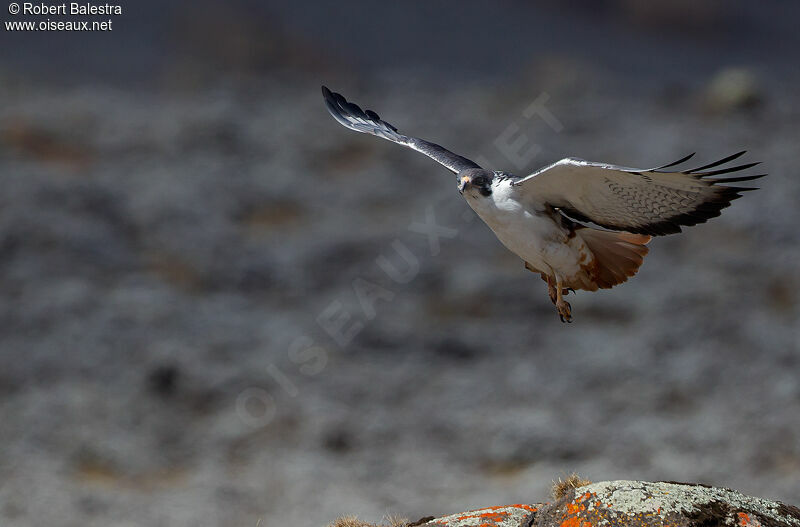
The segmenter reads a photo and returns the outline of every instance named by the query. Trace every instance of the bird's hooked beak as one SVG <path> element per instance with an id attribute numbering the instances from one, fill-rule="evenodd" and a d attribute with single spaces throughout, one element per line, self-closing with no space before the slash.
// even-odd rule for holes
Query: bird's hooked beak
<path id="1" fill-rule="evenodd" d="M 467 176 L 463 176 L 460 180 L 458 186 L 458 188 L 459 192 L 463 193 L 463 192 L 471 183 L 470 178 Z"/>

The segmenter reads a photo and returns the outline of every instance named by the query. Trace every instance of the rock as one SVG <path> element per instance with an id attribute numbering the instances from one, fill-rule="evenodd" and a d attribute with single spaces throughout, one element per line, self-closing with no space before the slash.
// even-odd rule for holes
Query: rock
<path id="1" fill-rule="evenodd" d="M 505 506 L 498 506 L 461 513 L 434 519 L 419 525 L 426 527 L 482 527 L 486 526 L 497 527 L 515 527 L 528 526 L 531 519 L 536 518 L 540 505 L 530 505 L 516 504 Z"/>
<path id="2" fill-rule="evenodd" d="M 565 527 L 587 527 L 587 523 L 591 525 L 613 524 L 623 526 L 667 525 L 692 527 L 722 525 L 745 527 L 758 526 L 785 527 L 800 526 L 800 509 L 768 500 L 746 496 L 733 490 L 700 485 L 667 482 L 611 481 L 591 484 L 572 489 L 561 498 L 552 504 L 540 506 L 531 525 L 542 527 L 560 526 Z"/>
<path id="3" fill-rule="evenodd" d="M 554 494 L 562 496 L 551 503 L 540 504 L 497 506 L 406 524 L 433 527 L 589 527 L 603 525 L 619 527 L 658 526 L 683 527 L 725 526 L 738 527 L 800 527 L 800 509 L 774 501 L 747 496 L 733 490 L 702 485 L 669 482 L 615 481 L 585 484 L 575 477 L 576 487 L 564 486 L 565 482 L 559 482 Z"/>

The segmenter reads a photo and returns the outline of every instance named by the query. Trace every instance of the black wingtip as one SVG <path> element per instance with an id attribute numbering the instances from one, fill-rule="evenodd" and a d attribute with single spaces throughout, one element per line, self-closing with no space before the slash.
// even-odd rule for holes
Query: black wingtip
<path id="1" fill-rule="evenodd" d="M 711 171 L 705 171 L 701 172 L 695 171 L 691 172 L 691 175 L 702 178 L 712 176 L 745 170 L 756 166 L 762 163 L 760 162 L 753 162 L 745 164 Z"/>
<path id="2" fill-rule="evenodd" d="M 721 165 L 727 163 L 736 159 L 744 155 L 748 151 L 744 150 L 734 154 L 717 161 L 683 172 L 689 174 L 696 174 L 701 171 Z"/>
<path id="3" fill-rule="evenodd" d="M 343 95 L 340 94 L 332 91 L 331 96 L 332 100 L 336 102 L 339 106 L 345 109 L 347 109 L 347 104 L 349 104 L 348 102 Z"/>
<path id="4" fill-rule="evenodd" d="M 687 161 L 693 157 L 697 152 L 693 152 L 688 155 L 678 160 L 671 163 L 654 168 L 649 171 L 653 171 L 652 172 L 666 168 L 673 167 L 681 164 Z"/>
<path id="5" fill-rule="evenodd" d="M 725 178 L 714 178 L 707 180 L 714 184 L 723 183 L 738 182 L 749 181 L 759 179 L 766 176 L 768 174 L 757 174 L 759 175 L 744 176 Z"/>

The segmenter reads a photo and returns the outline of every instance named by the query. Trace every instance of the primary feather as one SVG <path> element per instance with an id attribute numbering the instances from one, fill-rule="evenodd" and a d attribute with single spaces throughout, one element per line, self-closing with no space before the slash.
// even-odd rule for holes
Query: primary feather
<path id="1" fill-rule="evenodd" d="M 751 188 L 720 185 L 720 183 L 742 182 L 759 178 L 764 174 L 715 179 L 706 177 L 734 172 L 753 167 L 757 162 L 711 171 L 703 171 L 737 159 L 744 151 L 724 159 L 698 168 L 684 171 L 663 171 L 662 169 L 686 161 L 688 157 L 675 163 L 654 169 L 638 169 L 569 158 L 560 161 L 515 182 L 520 189 L 522 198 L 539 203 L 543 202 L 562 211 L 567 215 L 579 221 L 590 222 L 605 228 L 649 235 L 662 235 L 680 232 L 682 226 L 692 226 L 719 215 L 720 211 Z"/>
<path id="2" fill-rule="evenodd" d="M 359 106 L 346 100 L 342 95 L 330 91 L 327 87 L 323 86 L 322 91 L 329 113 L 342 125 L 357 132 L 371 134 L 423 153 L 443 165 L 456 174 L 468 168 L 481 168 L 475 162 L 453 153 L 439 145 L 417 138 L 404 135 L 398 132 L 397 128 L 387 122 L 382 120 L 378 114 L 370 110 L 363 111 Z"/>

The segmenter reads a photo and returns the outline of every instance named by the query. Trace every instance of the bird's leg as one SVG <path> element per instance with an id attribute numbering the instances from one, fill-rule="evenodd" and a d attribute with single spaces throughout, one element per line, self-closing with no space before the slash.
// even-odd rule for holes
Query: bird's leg
<path id="1" fill-rule="evenodd" d="M 556 304 L 557 299 L 556 288 L 556 281 L 553 277 L 540 273 L 543 280 L 547 281 L 549 296 L 553 304 Z M 565 296 L 571 292 L 575 295 L 575 290 L 570 287 L 562 287 L 562 295 Z M 534 272 L 540 272 L 530 267 L 526 262 L 526 268 Z"/>
<path id="2" fill-rule="evenodd" d="M 559 276 L 556 276 L 556 286 L 555 284 L 556 299 L 555 304 L 561 320 L 563 322 L 572 323 L 571 308 L 569 303 L 563 299 L 565 292 L 564 294 L 563 282 Z M 547 284 L 550 284 L 549 280 Z"/>
<path id="3" fill-rule="evenodd" d="M 548 275 L 546 279 L 548 287 L 548 292 L 551 302 L 555 305 L 557 302 L 557 292 L 554 278 Z"/>
<path id="4" fill-rule="evenodd" d="M 548 293 L 552 303 L 557 307 L 562 322 L 567 322 L 571 323 L 572 319 L 571 314 L 571 305 L 562 298 L 568 294 L 570 290 L 575 294 L 574 288 L 565 288 L 561 279 L 556 276 L 554 277 L 541 272 L 532 267 L 527 261 L 524 266 L 529 270 L 533 272 L 539 273 L 543 280 L 545 280 L 548 286 Z"/>

